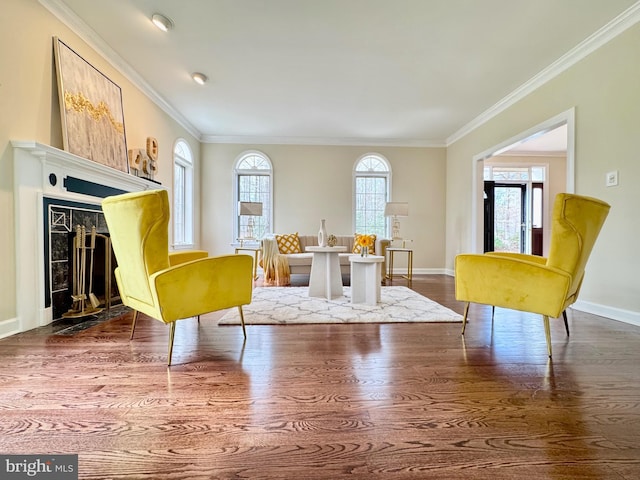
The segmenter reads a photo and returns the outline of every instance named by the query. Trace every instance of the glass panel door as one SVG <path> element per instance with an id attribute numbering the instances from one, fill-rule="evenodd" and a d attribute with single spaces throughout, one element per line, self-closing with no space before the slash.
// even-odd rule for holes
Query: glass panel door
<path id="1" fill-rule="evenodd" d="M 502 184 L 496 183 L 494 191 L 494 251 L 503 252 L 525 253 L 526 249 L 525 239 L 526 225 L 526 184 Z"/>

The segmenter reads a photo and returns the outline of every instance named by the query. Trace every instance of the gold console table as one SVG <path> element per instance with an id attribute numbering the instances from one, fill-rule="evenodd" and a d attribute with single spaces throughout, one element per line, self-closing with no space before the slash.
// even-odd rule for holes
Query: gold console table
<path id="1" fill-rule="evenodd" d="M 389 255 L 389 264 L 387 277 L 391 283 L 393 281 L 394 259 L 394 254 L 398 253 L 402 253 L 407 254 L 407 274 L 402 277 L 407 279 L 410 286 L 412 281 L 413 257 L 413 249 L 407 248 L 392 247 L 388 247 L 386 251 Z"/>

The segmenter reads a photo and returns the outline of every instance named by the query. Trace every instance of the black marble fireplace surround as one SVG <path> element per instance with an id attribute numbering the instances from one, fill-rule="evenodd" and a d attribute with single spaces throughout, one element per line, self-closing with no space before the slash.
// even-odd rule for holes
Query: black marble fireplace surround
<path id="1" fill-rule="evenodd" d="M 102 301 L 106 301 L 106 296 L 110 295 L 109 301 L 117 303 L 118 293 L 113 273 L 116 263 L 115 258 L 111 252 L 111 272 L 106 272 L 105 254 L 111 250 L 106 248 L 108 233 L 108 229 L 100 206 L 91 204 L 45 197 L 43 201 L 44 223 L 44 241 L 45 307 L 52 307 L 52 317 L 54 321 L 61 318 L 71 307 L 73 302 L 71 297 L 73 277 L 72 259 L 74 254 L 73 241 L 77 225 L 84 226 L 87 232 L 91 232 L 91 228 L 95 225 L 97 234 L 94 253 L 93 292 Z M 106 274 L 111 276 L 111 291 L 106 293 Z"/>

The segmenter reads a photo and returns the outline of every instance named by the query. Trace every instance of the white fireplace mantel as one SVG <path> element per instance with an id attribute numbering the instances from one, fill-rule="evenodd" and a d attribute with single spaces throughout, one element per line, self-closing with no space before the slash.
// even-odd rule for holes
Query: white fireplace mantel
<path id="1" fill-rule="evenodd" d="M 43 198 L 51 198 L 100 205 L 102 197 L 68 190 L 66 186 L 68 179 L 77 179 L 80 183 L 90 182 L 99 186 L 129 192 L 163 188 L 161 185 L 91 161 L 50 146 L 31 141 L 12 141 L 13 150 L 14 186 L 15 245 L 16 277 L 16 318 L 0 327 L 0 337 L 29 330 L 52 322 L 51 308 L 45 308 L 44 226 Z"/>
<path id="2" fill-rule="evenodd" d="M 126 191 L 140 191 L 153 188 L 162 188 L 153 182 L 89 160 L 59 149 L 32 141 L 12 141 L 11 143 L 15 150 L 14 160 L 22 151 L 40 162 L 40 177 L 32 179 L 35 181 L 40 180 L 42 190 L 48 194 L 61 194 L 66 198 L 73 194 L 65 190 L 62 181 L 64 177 L 71 176 Z M 58 179 L 57 185 L 51 185 L 49 178 L 50 174 L 56 175 Z M 20 172 L 16 170 L 13 177 L 17 179 Z M 78 198 L 88 201 L 86 195 Z M 88 199 L 93 198 L 93 203 L 97 202 L 94 196 Z M 20 162 L 20 170 L 22 170 L 22 162 Z"/>

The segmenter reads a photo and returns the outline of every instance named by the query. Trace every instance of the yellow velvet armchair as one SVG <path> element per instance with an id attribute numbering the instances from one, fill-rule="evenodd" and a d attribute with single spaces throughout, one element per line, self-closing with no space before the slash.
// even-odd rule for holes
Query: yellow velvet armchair
<path id="1" fill-rule="evenodd" d="M 462 254 L 455 257 L 455 278 L 456 300 L 467 302 L 464 311 L 462 331 L 464 336 L 470 302 L 541 314 L 543 318 L 549 358 L 552 353 L 549 319 L 558 317 L 577 300 L 584 275 L 586 263 L 610 208 L 608 204 L 598 199 L 573 194 L 561 193 L 556 196 L 552 213 L 549 258 L 524 254 L 491 252 L 484 254 Z"/>
<path id="2" fill-rule="evenodd" d="M 170 325 L 169 339 L 168 366 L 171 364 L 176 321 L 219 310 L 235 307 L 239 309 L 243 332 L 246 337 L 242 306 L 251 303 L 253 283 L 253 258 L 248 255 L 227 255 L 215 257 L 207 257 L 204 251 L 191 251 L 169 254 L 168 236 L 169 208 L 168 194 L 163 190 L 130 193 L 104 198 L 102 205 L 118 266 L 114 272 L 123 303 L 134 310 L 133 334 L 138 311 Z"/>

